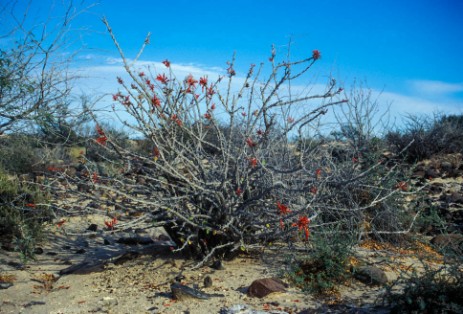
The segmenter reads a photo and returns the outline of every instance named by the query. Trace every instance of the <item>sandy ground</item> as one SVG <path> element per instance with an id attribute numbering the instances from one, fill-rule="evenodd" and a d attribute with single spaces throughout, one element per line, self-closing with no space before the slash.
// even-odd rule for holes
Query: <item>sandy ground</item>
<path id="1" fill-rule="evenodd" d="M 283 275 L 285 268 L 285 253 L 277 250 L 237 258 L 233 261 L 223 262 L 224 269 L 218 270 L 208 267 L 193 270 L 187 270 L 194 265 L 191 261 L 166 255 L 148 253 L 118 264 L 108 263 L 102 271 L 79 275 L 73 274 L 60 276 L 58 271 L 86 260 L 95 260 L 115 256 L 134 248 L 126 245 L 115 243 L 116 234 L 98 233 L 85 237 L 70 226 L 82 225 L 81 218 L 73 218 L 62 228 L 54 226 L 50 237 L 51 241 L 43 246 L 44 252 L 23 267 L 19 266 L 17 254 L 0 250 L 0 275 L 11 280 L 14 286 L 0 290 L 0 313 L 219 313 L 221 309 L 244 303 L 253 309 L 271 313 L 282 311 L 289 313 L 298 313 L 306 309 L 319 309 L 325 304 L 338 301 L 358 306 L 374 303 L 383 288 L 367 286 L 357 280 L 353 280 L 339 287 L 339 292 L 327 299 L 317 298 L 290 286 L 285 293 L 271 294 L 261 299 L 249 297 L 246 292 L 250 284 L 256 279 L 274 277 L 285 279 Z M 182 283 L 192 286 L 196 284 L 206 293 L 222 293 L 225 297 L 214 297 L 207 300 L 196 300 L 176 301 L 171 298 L 170 283 L 179 273 L 184 276 Z M 378 250 L 359 248 L 358 255 L 369 264 L 376 265 L 386 271 L 389 281 L 398 277 L 398 267 L 392 267 L 390 263 L 394 258 Z M 210 276 L 213 283 L 211 287 L 203 288 L 204 276 Z M 401 257 L 400 265 L 413 264 L 417 261 Z M 102 224 L 98 217 L 94 217 L 89 220 Z"/>

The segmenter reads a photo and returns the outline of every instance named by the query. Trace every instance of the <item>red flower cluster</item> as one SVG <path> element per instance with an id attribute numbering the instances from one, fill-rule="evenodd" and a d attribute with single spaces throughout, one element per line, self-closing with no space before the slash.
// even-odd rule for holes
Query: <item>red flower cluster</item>
<path id="1" fill-rule="evenodd" d="M 252 168 L 256 167 L 258 163 L 258 161 L 256 157 L 252 157 L 250 158 L 249 159 L 249 164 L 251 167 Z"/>
<path id="2" fill-rule="evenodd" d="M 156 96 L 158 95 L 154 94 L 151 101 L 153 106 L 156 107 L 160 107 L 161 105 L 161 100 Z"/>
<path id="3" fill-rule="evenodd" d="M 316 179 L 320 179 L 322 171 L 319 167 L 318 169 L 316 169 L 315 173 Z"/>
<path id="4" fill-rule="evenodd" d="M 251 139 L 253 138 L 248 137 L 246 140 L 247 145 L 250 147 L 254 147 L 258 144 L 256 143 Z"/>
<path id="5" fill-rule="evenodd" d="M 93 183 L 97 183 L 99 180 L 98 176 L 96 172 L 93 172 L 92 177 L 92 181 Z"/>
<path id="6" fill-rule="evenodd" d="M 408 186 L 407 182 L 401 181 L 397 183 L 396 188 L 402 191 L 406 191 L 408 190 Z"/>
<path id="7" fill-rule="evenodd" d="M 165 74 L 163 73 L 162 75 L 160 74 L 157 75 L 156 80 L 160 82 L 165 85 L 167 84 L 169 80 Z"/>
<path id="8" fill-rule="evenodd" d="M 97 143 L 103 146 L 105 146 L 107 141 L 107 137 L 104 132 L 99 125 L 96 125 L 96 129 L 98 134 L 98 136 L 96 140 Z"/>
<path id="9" fill-rule="evenodd" d="M 315 49 L 314 51 L 313 49 L 312 56 L 313 60 L 317 60 L 321 58 L 321 55 L 319 50 Z"/>
<path id="10" fill-rule="evenodd" d="M 177 123 L 178 126 L 182 126 L 182 122 L 179 117 L 175 114 L 174 113 L 171 117 L 171 120 Z"/>
<path id="11" fill-rule="evenodd" d="M 238 197 L 241 196 L 242 192 L 243 192 L 240 187 L 238 187 L 235 192 L 235 193 Z"/>
<path id="12" fill-rule="evenodd" d="M 166 61 L 165 59 L 162 63 L 168 68 L 170 68 L 170 61 L 166 59 Z"/>
<path id="13" fill-rule="evenodd" d="M 160 156 L 160 152 L 159 148 L 155 146 L 153 150 L 153 154 L 155 159 L 157 160 Z"/>
<path id="14" fill-rule="evenodd" d="M 212 115 L 208 112 L 204 114 L 204 118 L 208 120 L 210 120 L 212 117 Z"/>
<path id="15" fill-rule="evenodd" d="M 201 77 L 199 81 L 200 86 L 202 87 L 202 91 L 204 92 L 204 91 L 207 87 L 207 77 Z"/>
<path id="16" fill-rule="evenodd" d="M 119 222 L 118 221 L 116 217 L 115 216 L 112 220 L 108 221 L 106 221 L 104 222 L 107 228 L 111 230 L 113 230 L 115 225 Z"/>
<path id="17" fill-rule="evenodd" d="M 297 227 L 299 231 L 304 231 L 306 241 L 307 240 L 308 240 L 310 233 L 308 226 L 310 222 L 310 219 L 306 216 L 300 216 L 298 220 L 298 222 L 292 224 L 293 227 Z"/>
<path id="18" fill-rule="evenodd" d="M 280 203 L 280 201 L 277 201 L 276 204 L 280 213 L 280 215 L 285 215 L 291 213 L 291 211 L 288 206 L 285 205 Z"/>

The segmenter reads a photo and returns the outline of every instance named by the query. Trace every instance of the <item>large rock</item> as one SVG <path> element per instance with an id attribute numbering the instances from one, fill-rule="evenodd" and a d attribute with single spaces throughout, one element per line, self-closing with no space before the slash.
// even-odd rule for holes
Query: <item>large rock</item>
<path id="1" fill-rule="evenodd" d="M 248 295 L 252 297 L 262 298 L 272 293 L 279 292 L 286 292 L 286 286 L 280 279 L 274 278 L 264 278 L 262 279 L 258 279 L 253 281 L 248 290 Z"/>
<path id="2" fill-rule="evenodd" d="M 371 285 L 383 285 L 387 283 L 388 281 L 387 277 L 385 272 L 377 267 L 373 266 L 364 266 L 357 268 L 354 273 L 354 277 L 360 281 L 366 284 Z"/>

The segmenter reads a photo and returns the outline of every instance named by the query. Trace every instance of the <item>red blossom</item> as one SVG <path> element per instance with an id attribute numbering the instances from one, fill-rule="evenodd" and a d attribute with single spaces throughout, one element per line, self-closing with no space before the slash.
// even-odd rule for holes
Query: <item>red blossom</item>
<path id="1" fill-rule="evenodd" d="M 160 74 L 157 75 L 156 80 L 162 83 L 163 84 L 167 84 L 169 80 L 165 74 L 163 73 L 162 75 Z"/>
<path id="2" fill-rule="evenodd" d="M 117 81 L 119 84 L 123 84 L 124 83 L 121 77 L 117 77 Z"/>
<path id="3" fill-rule="evenodd" d="M 182 121 L 178 117 L 176 114 L 172 114 L 174 115 L 171 115 L 171 120 L 177 123 L 178 126 L 181 126 L 182 125 Z"/>
<path id="4" fill-rule="evenodd" d="M 256 132 L 259 137 L 263 135 L 265 133 L 260 129 L 258 129 L 257 132 Z"/>
<path id="5" fill-rule="evenodd" d="M 198 83 L 198 81 L 194 79 L 194 78 L 191 74 L 186 77 L 185 81 L 189 88 L 191 87 L 195 88 L 196 87 L 196 83 Z"/>
<path id="6" fill-rule="evenodd" d="M 244 117 L 246 117 L 247 116 L 246 112 L 243 112 L 240 114 Z"/>
<path id="7" fill-rule="evenodd" d="M 312 56 L 313 60 L 317 60 L 321 58 L 321 55 L 319 50 L 316 49 L 312 51 Z"/>
<path id="8" fill-rule="evenodd" d="M 401 181 L 397 183 L 396 188 L 401 190 L 402 191 L 406 191 L 408 190 L 408 186 L 407 182 Z"/>
<path id="9" fill-rule="evenodd" d="M 153 152 L 153 154 L 155 158 L 159 158 L 160 156 L 160 151 L 158 147 L 154 147 Z"/>
<path id="10" fill-rule="evenodd" d="M 156 96 L 158 95 L 154 94 L 151 101 L 153 106 L 156 107 L 160 107 L 161 105 L 161 100 Z"/>
<path id="11" fill-rule="evenodd" d="M 280 203 L 280 201 L 277 201 L 276 204 L 278 208 L 280 215 L 285 215 L 291 213 L 291 211 L 288 206 L 285 205 Z"/>
<path id="12" fill-rule="evenodd" d="M 212 117 L 210 113 L 208 112 L 204 114 L 204 118 L 210 120 Z"/>
<path id="13" fill-rule="evenodd" d="M 211 98 L 216 92 L 213 87 L 211 83 L 210 87 L 208 87 L 206 93 L 208 98 Z"/>
<path id="14" fill-rule="evenodd" d="M 99 125 L 96 125 L 96 130 L 98 134 L 98 136 L 96 140 L 97 143 L 103 146 L 106 145 L 107 139 L 107 138 L 104 132 Z"/>
<path id="15" fill-rule="evenodd" d="M 144 77 L 145 75 L 145 73 L 144 72 L 140 72 L 138 75 L 141 77 Z"/>
<path id="16" fill-rule="evenodd" d="M 279 221 L 280 229 L 282 229 L 282 231 L 285 227 L 285 223 L 284 225 L 283 219 L 280 219 Z"/>
<path id="17" fill-rule="evenodd" d="M 249 164 L 251 167 L 252 168 L 256 167 L 258 163 L 258 161 L 256 157 L 252 157 L 250 158 L 249 159 Z"/>
<path id="18" fill-rule="evenodd" d="M 57 227 L 61 227 L 65 224 L 66 220 L 65 221 L 64 219 L 56 223 Z"/>
<path id="19" fill-rule="evenodd" d="M 317 194 L 318 190 L 317 187 L 313 186 L 310 188 L 310 193 L 315 194 L 313 195 Z"/>
<path id="20" fill-rule="evenodd" d="M 235 193 L 238 197 L 241 196 L 242 192 L 243 192 L 240 187 L 238 187 L 235 192 Z"/>
<path id="21" fill-rule="evenodd" d="M 27 207 L 34 208 L 36 207 L 36 204 L 32 203 L 28 203 L 24 205 Z"/>
<path id="22" fill-rule="evenodd" d="M 97 183 L 99 180 L 98 176 L 96 172 L 93 172 L 92 177 L 92 181 L 93 183 Z"/>
<path id="23" fill-rule="evenodd" d="M 310 232 L 308 226 L 310 222 L 310 219 L 306 216 L 299 216 L 299 218 L 297 222 L 292 224 L 293 227 L 297 227 L 299 231 L 303 230 L 305 234 L 305 239 L 308 240 Z"/>
<path id="24" fill-rule="evenodd" d="M 211 106 L 211 110 L 217 109 L 216 108 L 216 106 L 214 102 Z"/>
<path id="25" fill-rule="evenodd" d="M 106 221 L 104 222 L 107 228 L 111 230 L 115 228 L 114 227 L 118 222 L 117 218 L 115 216 L 112 220 L 108 221 Z"/>
<path id="26" fill-rule="evenodd" d="M 315 170 L 315 175 L 317 179 L 320 179 L 322 171 L 319 167 L 318 169 Z"/>
<path id="27" fill-rule="evenodd" d="M 202 91 L 204 92 L 204 91 L 207 87 L 207 77 L 201 77 L 199 81 L 200 86 L 202 87 Z"/>
<path id="28" fill-rule="evenodd" d="M 257 144 L 251 139 L 253 138 L 248 137 L 246 140 L 247 145 L 250 147 L 255 147 Z"/>
<path id="29" fill-rule="evenodd" d="M 170 61 L 166 59 L 166 61 L 165 59 L 162 63 L 168 68 L 170 67 Z"/>

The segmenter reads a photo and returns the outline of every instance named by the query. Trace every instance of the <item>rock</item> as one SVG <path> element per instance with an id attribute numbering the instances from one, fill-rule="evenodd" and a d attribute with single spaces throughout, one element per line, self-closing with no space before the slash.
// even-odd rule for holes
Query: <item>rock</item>
<path id="1" fill-rule="evenodd" d="M 277 310 L 265 311 L 255 310 L 244 304 L 237 304 L 227 308 L 222 308 L 220 309 L 219 314 L 270 314 L 288 314 L 288 312 Z"/>
<path id="2" fill-rule="evenodd" d="M 374 266 L 361 266 L 363 267 L 356 268 L 354 273 L 354 277 L 360 281 L 366 284 L 371 285 L 383 285 L 387 283 L 388 281 L 387 277 L 384 271 Z"/>
<path id="3" fill-rule="evenodd" d="M 207 287 L 211 287 L 213 283 L 212 280 L 210 276 L 206 276 L 203 281 L 204 287 L 209 288 Z"/>
<path id="4" fill-rule="evenodd" d="M 218 261 L 213 262 L 211 266 L 210 267 L 217 270 L 224 270 L 224 267 L 221 260 L 216 260 Z"/>
<path id="5" fill-rule="evenodd" d="M 35 254 L 39 255 L 44 253 L 44 252 L 43 248 L 39 247 L 36 247 L 33 252 Z"/>
<path id="6" fill-rule="evenodd" d="M 224 297 L 224 295 L 222 294 L 208 294 L 201 291 L 197 289 L 186 286 L 179 283 L 174 283 L 172 284 L 171 285 L 171 290 L 173 298 L 180 301 L 182 300 L 193 299 L 201 299 L 203 300 L 208 299 L 211 297 Z"/>
<path id="7" fill-rule="evenodd" d="M 89 231 L 96 232 L 98 228 L 98 225 L 93 223 L 92 224 L 91 223 L 87 229 Z"/>
<path id="8" fill-rule="evenodd" d="M 7 282 L 0 282 L 0 289 L 7 289 L 11 287 L 12 285 L 13 287 L 13 283 Z"/>
<path id="9" fill-rule="evenodd" d="M 114 298 L 110 297 L 103 297 L 99 302 L 101 305 L 106 307 L 117 306 L 118 304 L 118 300 Z"/>
<path id="10" fill-rule="evenodd" d="M 286 292 L 286 286 L 280 279 L 274 278 L 265 278 L 259 279 L 253 281 L 248 290 L 248 295 L 252 297 L 262 298 L 266 296 L 271 293 L 280 292 Z"/>

